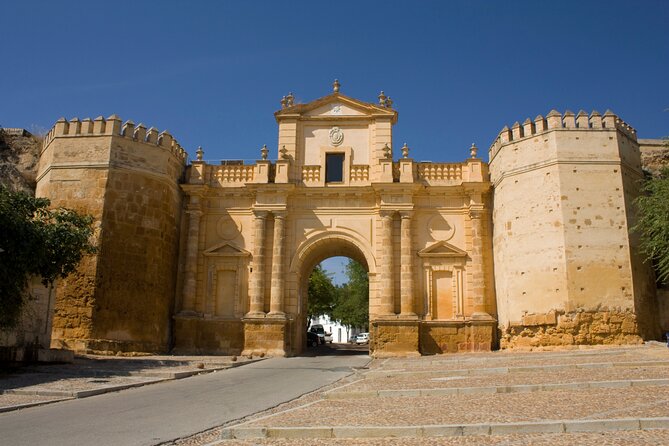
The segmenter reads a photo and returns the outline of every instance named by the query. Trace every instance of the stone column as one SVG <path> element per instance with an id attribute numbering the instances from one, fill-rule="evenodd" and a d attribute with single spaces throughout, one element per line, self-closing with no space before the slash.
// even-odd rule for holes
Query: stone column
<path id="1" fill-rule="evenodd" d="M 405 318 L 413 318 L 417 317 L 415 312 L 414 297 L 414 280 L 413 267 L 412 244 L 412 233 L 411 229 L 412 217 L 412 212 L 408 211 L 403 211 L 401 215 L 400 264 L 401 296 L 401 312 L 400 317 Z"/>
<path id="2" fill-rule="evenodd" d="M 250 301 L 250 310 L 245 316 L 251 318 L 260 318 L 265 317 L 264 306 L 264 298 L 265 262 L 264 251 L 267 211 L 254 211 L 255 216 L 254 229 L 253 267 L 249 293 Z"/>
<path id="3" fill-rule="evenodd" d="M 483 218 L 485 218 L 485 209 L 471 208 L 469 214 L 472 232 L 472 251 L 470 252 L 471 264 L 472 289 L 473 301 L 473 312 L 472 316 L 479 316 L 486 315 L 484 263 L 484 232 Z"/>
<path id="4" fill-rule="evenodd" d="M 270 312 L 267 316 L 274 317 L 285 317 L 284 308 L 284 285 L 285 281 L 284 272 L 284 255 L 285 233 L 285 212 L 274 212 L 274 242 L 272 263 L 271 286 Z"/>
<path id="5" fill-rule="evenodd" d="M 185 276 L 183 291 L 182 313 L 195 312 L 195 306 L 197 286 L 197 268 L 199 244 L 199 238 L 200 222 L 202 213 L 199 209 L 199 203 L 196 197 L 190 197 L 192 207 L 186 211 L 189 216 L 186 253 L 185 266 L 184 264 Z"/>
<path id="6" fill-rule="evenodd" d="M 380 301 L 380 316 L 388 316 L 395 315 L 394 306 L 393 253 L 393 219 L 394 211 L 381 211 L 380 214 L 382 225 L 380 237 L 381 249 L 382 254 L 381 257 L 379 289 Z"/>

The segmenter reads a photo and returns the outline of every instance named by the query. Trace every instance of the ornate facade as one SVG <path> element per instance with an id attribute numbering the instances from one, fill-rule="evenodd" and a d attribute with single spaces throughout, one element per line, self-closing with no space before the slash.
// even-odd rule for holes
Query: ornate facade
<path id="1" fill-rule="evenodd" d="M 651 272 L 636 256 L 634 239 L 627 236 L 633 218 L 630 207 L 640 176 L 639 146 L 634 131 L 613 115 L 550 115 L 503 130 L 491 148 L 490 170 L 472 145 L 467 159 L 458 163 L 415 162 L 406 143 L 394 159 L 392 127 L 399 116 L 383 92 L 375 105 L 344 96 L 335 82 L 332 94 L 306 104 L 294 104 L 292 95 L 283 98 L 275 116 L 279 129 L 275 160 L 270 160 L 269 149 L 262 147 L 260 160 L 251 165 L 232 161 L 206 163 L 201 148 L 188 166 L 185 152 L 170 135 L 113 117 L 107 119 L 58 121 L 46 139 L 40 161 L 37 194 L 96 216 L 100 253 L 86 260 L 78 273 L 59 284 L 53 323 L 52 345 L 95 351 L 166 351 L 293 355 L 305 346 L 307 285 L 313 267 L 330 256 L 348 256 L 369 270 L 371 350 L 375 356 L 488 350 L 499 345 L 567 345 L 583 343 L 629 343 L 656 336 L 659 328 L 653 312 L 655 297 Z"/>

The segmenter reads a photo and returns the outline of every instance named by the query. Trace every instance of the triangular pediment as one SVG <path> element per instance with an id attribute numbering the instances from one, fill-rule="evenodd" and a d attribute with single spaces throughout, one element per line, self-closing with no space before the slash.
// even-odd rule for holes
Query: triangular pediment
<path id="1" fill-rule="evenodd" d="M 204 251 L 204 256 L 250 256 L 251 254 L 247 251 L 231 244 L 226 242 L 221 244 L 216 245 Z"/>
<path id="2" fill-rule="evenodd" d="M 366 110 L 362 110 L 358 107 L 347 104 L 342 101 L 335 101 L 305 112 L 304 116 L 330 116 L 334 117 L 349 116 L 367 116 Z"/>
<path id="3" fill-rule="evenodd" d="M 464 251 L 450 244 L 445 241 L 440 241 L 433 244 L 418 252 L 419 257 L 467 257 L 467 253 Z"/>
<path id="4" fill-rule="evenodd" d="M 307 103 L 295 105 L 281 109 L 274 114 L 278 121 L 282 116 L 291 117 L 298 115 L 308 118 L 316 118 L 320 117 L 333 119 L 342 117 L 389 116 L 396 122 L 397 116 L 397 112 L 391 108 L 388 108 L 358 100 L 339 93 L 334 93 Z"/>

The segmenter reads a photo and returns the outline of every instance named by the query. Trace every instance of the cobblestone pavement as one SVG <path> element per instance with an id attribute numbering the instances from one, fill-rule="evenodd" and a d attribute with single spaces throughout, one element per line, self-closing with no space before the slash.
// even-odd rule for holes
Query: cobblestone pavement
<path id="1" fill-rule="evenodd" d="M 652 445 L 669 444 L 669 428 L 636 430 L 553 433 L 510 432 L 504 435 L 470 435 L 454 437 L 380 438 L 302 438 L 298 429 L 312 426 L 357 426 L 362 428 L 428 425 L 461 425 L 479 423 L 535 422 L 545 420 L 609 420 L 633 418 L 669 419 L 669 350 L 664 344 L 651 343 L 634 347 L 585 348 L 564 351 L 475 353 L 412 358 L 374 359 L 369 366 L 334 384 L 269 410 L 218 428 L 169 443 L 176 446 L 280 445 L 394 445 L 401 446 L 424 445 Z M 249 360 L 245 358 L 169 356 L 126 358 L 86 356 L 77 358 L 74 364 L 28 367 L 20 375 L 1 374 L 0 382 L 0 407 L 59 400 L 69 393 L 114 386 L 157 381 L 220 369 Z M 635 382 L 641 380 L 659 380 L 640 387 L 597 388 L 546 390 L 538 389 L 530 393 L 489 393 L 476 391 L 493 386 L 542 385 L 573 383 Z M 256 438 L 221 440 L 221 435 L 229 429 L 276 428 L 296 428 L 297 438 Z M 466 388 L 476 390 L 471 394 L 432 396 L 345 396 L 359 392 L 422 389 L 445 389 Z M 17 390 L 38 395 L 10 393 Z"/>
<path id="2" fill-rule="evenodd" d="M 504 352 L 461 354 L 413 358 L 379 359 L 372 361 L 369 367 L 333 385 L 240 422 L 172 443 L 176 445 L 326 445 L 520 445 L 650 445 L 669 444 L 669 351 L 664 344 L 650 343 L 642 346 L 582 348 L 576 350 L 533 352 Z M 577 423 L 592 419 L 615 423 L 622 419 L 652 419 L 660 428 L 650 428 L 594 427 L 595 432 L 532 433 L 518 429 L 503 435 L 475 435 L 448 437 L 392 438 L 364 438 L 372 428 L 386 429 L 405 426 L 452 425 L 473 425 L 477 423 L 528 423 L 552 420 Z M 433 396 L 385 396 L 353 395 L 339 399 L 333 395 L 369 391 L 448 388 L 474 388 L 473 394 Z M 546 390 L 538 389 L 530 393 L 476 393 L 483 387 L 538 384 L 552 385 L 563 383 L 590 383 L 594 388 Z M 309 427 L 337 428 L 339 426 L 362 428 L 359 438 L 309 438 Z M 283 428 L 296 438 L 262 438 L 261 428 Z M 619 388 L 596 387 L 612 381 L 620 382 Z M 658 380 L 631 388 L 629 383 L 641 380 Z M 237 434 L 243 436 L 229 440 L 219 440 Z"/>
<path id="3" fill-rule="evenodd" d="M 175 356 L 165 355 L 130 357 L 118 357 L 91 355 L 82 355 L 76 357 L 72 364 L 56 364 L 24 366 L 0 373 L 0 412 L 12 410 L 61 400 L 65 398 L 73 398 L 89 396 L 110 391 L 115 391 L 134 386 L 143 385 L 215 371 L 246 363 L 252 359 L 245 357 L 217 356 Z"/>
<path id="4" fill-rule="evenodd" d="M 595 446 L 655 446 L 668 444 L 669 430 L 660 429 L 651 431 L 617 432 L 585 433 L 545 434 L 512 434 L 504 436 L 484 436 L 424 438 L 387 438 L 365 439 L 332 439 L 328 440 L 308 439 L 283 440 L 279 439 L 253 440 L 234 440 L 219 442 L 219 446 L 230 444 L 241 446 L 263 446 L 267 445 L 276 446 L 381 446 L 458 446 L 462 445 L 483 446 L 493 445 L 516 446 L 571 446 L 578 445 L 585 446 L 590 445 Z"/>

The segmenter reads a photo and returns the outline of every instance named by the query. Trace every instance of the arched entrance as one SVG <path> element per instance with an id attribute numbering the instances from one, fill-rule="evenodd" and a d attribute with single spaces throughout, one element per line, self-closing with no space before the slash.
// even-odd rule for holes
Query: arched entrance
<path id="1" fill-rule="evenodd" d="M 354 233 L 343 230 L 323 231 L 312 235 L 298 247 L 290 265 L 291 282 L 295 285 L 289 292 L 294 292 L 297 297 L 297 316 L 291 333 L 292 345 L 291 353 L 296 354 L 302 351 L 306 344 L 305 338 L 307 319 L 307 300 L 309 277 L 314 267 L 327 258 L 339 256 L 351 258 L 362 265 L 368 271 L 370 294 L 370 304 L 373 300 L 372 292 L 375 288 L 374 284 L 376 279 L 376 262 L 368 242 L 362 239 Z"/>

